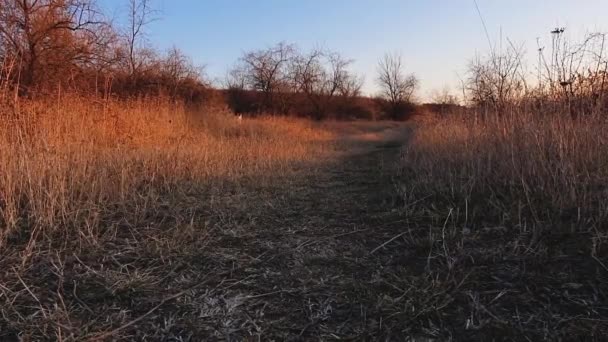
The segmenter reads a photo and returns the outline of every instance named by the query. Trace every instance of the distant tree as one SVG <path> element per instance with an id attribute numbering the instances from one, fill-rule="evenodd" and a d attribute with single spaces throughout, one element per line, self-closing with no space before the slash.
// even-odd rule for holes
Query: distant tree
<path id="1" fill-rule="evenodd" d="M 140 55 L 138 49 L 140 49 L 145 35 L 145 27 L 154 20 L 153 16 L 155 12 L 152 8 L 149 0 L 129 0 L 128 28 L 125 34 L 128 56 L 129 72 L 131 76 L 136 76 L 143 64 L 143 61 Z"/>
<path id="2" fill-rule="evenodd" d="M 510 103 L 522 95 L 526 86 L 522 71 L 522 62 L 521 62 L 523 51 L 511 45 L 504 52 L 500 54 L 492 52 L 488 57 L 484 58 L 479 57 L 475 59 L 470 63 L 468 73 L 469 75 L 466 86 L 468 98 L 475 105 L 487 110 L 491 109 L 493 113 L 500 115 L 503 113 Z"/>
<path id="3" fill-rule="evenodd" d="M 180 91 L 187 91 L 203 82 L 202 77 L 202 68 L 197 68 L 192 62 L 189 57 L 176 47 L 172 47 L 168 52 L 161 64 L 161 73 L 169 90 L 171 97 L 175 98 L 180 95 Z"/>
<path id="4" fill-rule="evenodd" d="M 380 61 L 378 65 L 378 76 L 377 81 L 381 89 L 381 97 L 387 101 L 389 105 L 390 116 L 394 119 L 398 119 L 405 106 L 411 102 L 414 93 L 418 85 L 418 79 L 412 74 L 405 74 L 401 55 L 395 54 L 386 54 Z"/>
<path id="5" fill-rule="evenodd" d="M 458 97 L 452 94 L 449 87 L 445 86 L 440 90 L 434 90 L 431 94 L 431 99 L 432 103 L 442 105 L 458 105 L 459 99 L 458 101 Z"/>
<path id="6" fill-rule="evenodd" d="M 329 69 L 329 88 L 332 96 L 337 95 L 348 97 L 352 97 L 359 96 L 362 85 L 362 79 L 357 76 L 348 70 L 349 66 L 353 63 L 353 59 L 347 59 L 335 52 L 330 52 L 327 56 L 327 61 Z"/>
<path id="7" fill-rule="evenodd" d="M 247 77 L 244 70 L 240 65 L 236 65 L 227 71 L 223 84 L 226 89 L 237 90 L 245 90 L 247 86 Z"/>
<path id="8" fill-rule="evenodd" d="M 361 96 L 361 90 L 365 79 L 354 74 L 348 74 L 344 79 L 339 90 L 341 96 L 345 98 L 352 98 Z"/>
<path id="9" fill-rule="evenodd" d="M 282 99 L 276 97 L 281 93 L 285 94 L 291 92 L 288 71 L 288 67 L 295 55 L 296 50 L 294 46 L 286 43 L 279 43 L 273 47 L 266 49 L 248 52 L 243 55 L 237 68 L 244 77 L 245 84 L 249 89 L 261 92 L 263 95 L 263 101 L 262 105 L 264 109 L 276 110 L 276 107 L 282 107 Z"/>
<path id="10" fill-rule="evenodd" d="M 339 54 L 334 52 L 315 49 L 306 54 L 300 54 L 293 60 L 291 73 L 296 91 L 305 95 L 312 108 L 314 116 L 318 119 L 325 118 L 336 96 L 353 96 L 358 95 L 360 88 L 360 83 L 358 79 L 348 71 L 348 67 L 353 61 L 345 59 Z"/>

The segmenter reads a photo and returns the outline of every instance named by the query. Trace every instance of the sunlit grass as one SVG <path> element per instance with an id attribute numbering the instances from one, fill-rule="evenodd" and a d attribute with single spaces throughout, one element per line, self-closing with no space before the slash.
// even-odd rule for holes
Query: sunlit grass
<path id="1" fill-rule="evenodd" d="M 38 235 L 75 228 L 74 237 L 85 235 L 94 241 L 97 229 L 108 221 L 116 207 L 129 206 L 132 217 L 148 211 L 163 202 L 162 194 L 191 191 L 195 188 L 220 190 L 222 183 L 249 177 L 261 182 L 292 172 L 299 163 L 317 160 L 326 151 L 331 134 L 303 120 L 272 117 L 238 120 L 232 115 L 219 110 L 189 111 L 183 106 L 159 100 L 121 101 L 99 101 L 89 98 L 70 97 L 59 100 L 22 100 L 17 105 L 5 106 L 0 121 L 0 245 L 6 243 L 7 238 L 36 239 Z"/>

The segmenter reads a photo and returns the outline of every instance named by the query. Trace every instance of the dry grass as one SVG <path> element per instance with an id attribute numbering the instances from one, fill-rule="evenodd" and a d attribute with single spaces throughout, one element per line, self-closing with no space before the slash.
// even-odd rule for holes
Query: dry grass
<path id="1" fill-rule="evenodd" d="M 21 232 L 22 228 L 46 231 L 85 226 L 94 231 L 105 213 L 113 207 L 142 202 L 146 206 L 156 206 L 154 198 L 163 192 L 179 191 L 189 183 L 214 187 L 226 181 L 247 177 L 272 178 L 291 170 L 296 162 L 313 160 L 330 135 L 303 121 L 272 117 L 239 121 L 228 113 L 188 113 L 184 108 L 165 102 L 93 103 L 88 98 L 71 98 L 54 103 L 47 101 L 21 102 L 17 113 L 3 113 L 4 120 L 0 123 L 0 143 L 4 147 L 0 152 L 0 243 Z M 136 211 L 131 213 L 135 218 L 140 214 Z M 136 208 L 145 212 L 151 208 Z"/>
<path id="2" fill-rule="evenodd" d="M 0 269 L 0 340 L 13 340 L 19 334 L 23 340 L 103 340 L 120 338 L 122 331 L 170 301 L 202 281 L 206 274 L 200 269 L 175 275 L 176 268 L 195 260 L 213 229 L 226 229 L 232 223 L 247 217 L 269 197 L 257 191 L 288 183 L 300 170 L 313 168 L 333 151 L 332 134 L 307 121 L 273 117 L 240 120 L 222 111 L 191 111 L 182 106 L 159 100 L 94 102 L 89 98 L 70 97 L 60 100 L 22 100 L 16 107 L 11 103 L 4 104 L 0 117 Z M 143 331 L 155 331 L 163 337 L 161 328 L 148 328 Z M 139 300 L 137 308 L 125 311 L 134 301 Z"/>
<path id="3" fill-rule="evenodd" d="M 606 128 L 608 124 L 605 118 L 590 118 L 574 122 L 568 118 L 538 118 L 531 115 L 516 115 L 510 117 L 483 122 L 463 119 L 444 120 L 424 125 L 418 130 L 412 143 L 403 156 L 402 164 L 407 167 L 412 164 L 415 180 L 408 190 L 415 191 L 416 186 L 425 193 L 455 208 L 464 209 L 465 202 L 471 204 L 468 216 L 470 223 L 491 217 L 495 221 L 517 225 L 535 225 L 584 222 L 593 226 L 605 221 L 606 217 L 608 180 L 608 135 Z M 567 220 L 562 219 L 564 215 L 570 215 Z"/>
<path id="4" fill-rule="evenodd" d="M 481 122 L 468 116 L 420 123 L 410 144 L 402 153 L 399 191 L 403 200 L 403 212 L 428 227 L 425 231 L 411 231 L 408 249 L 426 248 L 426 277 L 429 290 L 425 297 L 449 296 L 451 304 L 433 309 L 430 327 L 436 327 L 432 336 L 445 338 L 449 336 L 485 340 L 504 335 L 513 340 L 562 339 L 600 340 L 608 331 L 607 311 L 608 239 L 608 124 L 604 116 L 585 117 L 575 121 L 569 118 L 518 112 Z"/>

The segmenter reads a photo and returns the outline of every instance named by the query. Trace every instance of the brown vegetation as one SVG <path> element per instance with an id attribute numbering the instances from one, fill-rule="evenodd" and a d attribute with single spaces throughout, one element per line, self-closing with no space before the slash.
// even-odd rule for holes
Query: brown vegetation
<path id="1" fill-rule="evenodd" d="M 148 0 L 129 0 L 125 28 L 110 23 L 92 0 L 6 0 L 0 6 L 0 340 L 99 340 L 306 339 L 413 339 L 520 340 L 601 339 L 608 334 L 608 83 L 608 64 L 604 34 L 591 34 L 577 44 L 565 40 L 562 27 L 551 31 L 551 51 L 539 46 L 536 74 L 526 75 L 522 48 L 507 40 L 507 48 L 473 60 L 464 84 L 462 103 L 446 89 L 433 95 L 434 103 L 418 106 L 413 103 L 419 80 L 406 72 L 401 56 L 389 54 L 379 61 L 377 82 L 382 91 L 377 99 L 361 95 L 362 78 L 351 71 L 353 61 L 331 50 L 316 48 L 305 52 L 288 42 L 243 54 L 226 78 L 225 89 L 213 89 L 189 59 L 177 47 L 161 54 L 145 42 L 145 31 L 155 14 Z M 407 119 L 420 112 L 427 115 L 416 123 L 316 122 L 325 119 Z"/>
<path id="2" fill-rule="evenodd" d="M 21 100 L 15 104 L 3 104 L 0 125 L 0 296 L 0 340 L 13 340 L 18 332 L 22 338 L 33 340 L 61 340 L 104 339 L 103 335 L 143 313 L 123 316 L 114 311 L 122 297 L 131 298 L 130 290 L 138 291 L 155 284 L 154 276 L 169 277 L 175 265 L 163 263 L 177 254 L 181 260 L 190 252 L 196 252 L 206 243 L 211 227 L 249 213 L 245 211 L 226 211 L 230 201 L 257 203 L 257 189 L 286 182 L 295 175 L 313 166 L 332 150 L 331 134 L 307 122 L 296 119 L 269 117 L 239 120 L 231 114 L 215 109 L 204 112 L 192 112 L 180 105 L 160 99 L 97 102 L 94 98 L 72 96 L 60 99 Z M 168 296 L 188 289 L 191 284 L 171 285 Z M 109 261 L 107 256 L 119 264 L 97 267 Z M 163 300 L 153 296 L 166 296 L 158 293 L 145 300 Z M 155 260 L 156 266 L 145 264 L 146 260 Z M 131 261 L 144 262 L 136 267 Z"/>
<path id="3" fill-rule="evenodd" d="M 261 113 L 271 113 L 292 115 L 317 119 L 347 119 L 351 118 L 374 119 L 379 117 L 375 102 L 360 95 L 362 80 L 347 69 L 352 62 L 346 59 L 338 53 L 316 48 L 306 52 L 300 51 L 296 46 L 284 43 L 280 43 L 275 46 L 266 49 L 244 53 L 235 67 L 229 71 L 226 82 L 227 103 L 233 111 L 253 115 Z"/>
<path id="4" fill-rule="evenodd" d="M 420 124 L 410 145 L 403 150 L 401 165 L 403 169 L 400 187 L 406 216 L 420 219 L 430 227 L 426 232 L 411 230 L 412 236 L 434 236 L 427 251 L 428 286 L 433 286 L 436 294 L 449 292 L 455 304 L 435 309 L 437 317 L 432 324 L 440 327 L 435 336 L 467 336 L 472 339 L 486 340 L 501 335 L 514 340 L 561 339 L 601 340 L 608 331 L 606 307 L 608 263 L 607 235 L 608 219 L 606 210 L 608 147 L 607 125 L 608 91 L 604 84 L 606 61 L 602 35 L 591 35 L 580 44 L 564 44 L 546 59 L 540 49 L 538 83 L 532 87 L 523 71 L 521 51 L 513 45 L 503 55 L 493 53 L 486 59 L 477 59 L 471 66 L 467 90 L 470 106 L 467 110 Z M 562 29 L 552 32 L 554 48 L 561 40 Z M 450 328 L 449 324 L 456 321 L 464 325 L 460 328 Z"/>
<path id="5" fill-rule="evenodd" d="M 125 97 L 136 95 L 164 95 L 190 100 L 197 99 L 206 89 L 199 70 L 175 47 L 163 55 L 145 44 L 144 33 L 153 13 L 147 0 L 130 0 L 127 28 L 117 27 L 110 23 L 92 0 L 71 0 L 67 1 L 49 0 L 7 0 L 0 7 L 0 56 L 2 85 L 13 87 L 20 95 L 33 97 L 64 92 L 75 92 L 107 96 L 114 95 Z"/>

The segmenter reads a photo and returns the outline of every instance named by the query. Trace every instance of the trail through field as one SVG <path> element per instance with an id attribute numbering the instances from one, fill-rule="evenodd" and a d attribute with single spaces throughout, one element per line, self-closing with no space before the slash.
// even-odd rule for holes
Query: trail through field
<path id="1" fill-rule="evenodd" d="M 337 141 L 320 141 L 320 155 L 272 172 L 273 181 L 255 175 L 213 180 L 214 185 L 186 183 L 175 188 L 175 192 L 157 193 L 159 204 L 129 216 L 130 206 L 110 213 L 93 242 L 60 235 L 48 237 L 49 246 L 14 237 L 13 246 L 0 255 L 0 341 L 41 340 L 84 341 L 303 341 L 364 340 L 377 341 L 560 340 L 560 336 L 582 336 L 602 342 L 608 331 L 606 262 L 582 249 L 580 242 L 590 238 L 577 233 L 546 230 L 541 237 L 524 228 L 480 222 L 475 226 L 466 225 L 466 214 L 419 194 L 415 199 L 410 193 L 416 182 L 411 182 L 401 158 L 415 132 L 413 124 L 381 123 L 323 123 L 322 129 L 334 131 Z"/>
<path id="2" fill-rule="evenodd" d="M 372 131 L 365 127 L 362 131 L 342 132 L 350 146 L 342 158 L 333 162 L 319 171 L 295 181 L 282 192 L 273 191 L 274 200 L 261 212 L 251 213 L 249 224 L 235 224 L 233 229 L 225 229 L 201 252 L 216 274 L 206 286 L 210 312 L 202 314 L 195 326 L 208 328 L 211 335 L 234 339 L 257 336 L 263 340 L 359 338 L 371 337 L 376 339 L 400 336 L 403 323 L 400 319 L 396 321 L 383 308 L 396 290 L 391 280 L 406 262 L 410 268 L 416 264 L 415 260 L 404 260 L 407 251 L 397 249 L 385 250 L 390 247 L 391 238 L 403 231 L 406 224 L 394 210 L 397 195 L 392 181 L 401 147 L 407 140 L 410 133 L 407 126 L 396 125 Z M 407 289 L 398 289 L 403 295 Z"/>
<path id="3" fill-rule="evenodd" d="M 395 206 L 399 198 L 394 181 L 401 149 L 411 135 L 410 126 L 394 123 L 324 123 L 321 128 L 335 131 L 336 141 L 319 141 L 329 153 L 288 166 L 299 170 L 276 170 L 276 181 L 270 182 L 254 175 L 235 179 L 216 179 L 214 187 L 185 183 L 174 188 L 175 192 L 157 192 L 159 204 L 148 210 L 130 209 L 126 206 L 105 218 L 95 240 L 89 241 L 60 235 L 48 237 L 54 245 L 37 245 L 17 236 L 0 258 L 0 340 L 62 340 L 95 341 L 118 340 L 165 341 L 240 340 L 327 340 L 339 338 L 378 339 L 412 336 L 396 304 L 410 291 L 397 285 L 406 266 L 411 270 L 422 264 L 413 258 L 406 258 L 409 252 L 394 242 L 406 229 L 407 224 Z"/>

